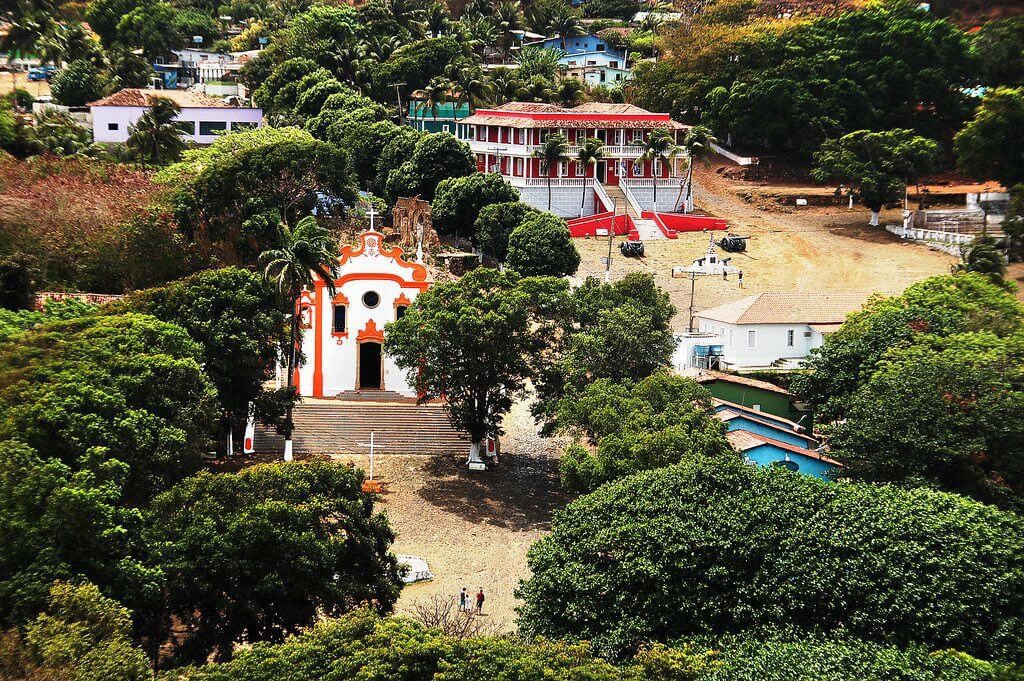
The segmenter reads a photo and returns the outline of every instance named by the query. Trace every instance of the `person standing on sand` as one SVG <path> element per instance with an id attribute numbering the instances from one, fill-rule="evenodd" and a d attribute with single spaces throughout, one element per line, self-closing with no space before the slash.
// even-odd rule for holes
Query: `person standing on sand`
<path id="1" fill-rule="evenodd" d="M 468 594 L 467 590 L 464 586 L 459 593 L 459 612 L 468 612 Z"/>
<path id="2" fill-rule="evenodd" d="M 482 607 L 485 600 L 485 596 L 482 588 L 481 587 L 476 596 L 476 610 L 477 614 L 482 614 Z"/>

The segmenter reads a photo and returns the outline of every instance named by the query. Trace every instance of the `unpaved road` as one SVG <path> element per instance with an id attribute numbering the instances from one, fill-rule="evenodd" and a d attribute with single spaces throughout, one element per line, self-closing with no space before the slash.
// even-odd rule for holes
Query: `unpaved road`
<path id="1" fill-rule="evenodd" d="M 904 242 L 880 228 L 868 227 L 869 213 L 863 208 L 788 208 L 775 204 L 752 204 L 737 195 L 756 186 L 719 176 L 713 167 L 699 167 L 695 170 L 697 210 L 729 220 L 731 232 L 751 236 L 746 253 L 733 255 L 732 263 L 744 270 L 744 288 L 740 289 L 736 278 L 703 277 L 696 282 L 695 309 L 700 310 L 763 291 L 801 291 L 846 290 L 898 293 L 917 280 L 948 272 L 954 258 L 923 246 Z M 687 265 L 707 251 L 708 233 L 687 233 L 675 240 L 647 241 L 644 260 L 621 258 L 617 247 L 613 250 L 612 275 L 615 279 L 637 270 L 653 272 L 661 287 L 669 292 L 679 312 L 673 323 L 678 330 L 686 327 L 690 295 L 690 279 L 671 279 L 672 265 Z M 602 239 L 576 240 L 583 259 L 578 276 L 603 276 L 607 241 Z M 900 221 L 900 211 L 883 212 L 882 223 Z"/>

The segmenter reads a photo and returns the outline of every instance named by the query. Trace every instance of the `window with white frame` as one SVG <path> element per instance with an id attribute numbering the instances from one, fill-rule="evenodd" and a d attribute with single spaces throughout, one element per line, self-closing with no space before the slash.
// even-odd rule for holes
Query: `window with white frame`
<path id="1" fill-rule="evenodd" d="M 579 161 L 575 161 L 575 173 L 577 177 L 582 177 L 584 173 L 584 169 L 583 164 Z"/>
<path id="2" fill-rule="evenodd" d="M 733 344 L 733 329 L 730 328 L 728 331 L 728 345 L 731 347 Z"/>
<path id="3" fill-rule="evenodd" d="M 653 163 L 653 172 L 655 177 L 660 177 L 661 173 L 661 162 L 659 159 L 655 159 Z"/>
<path id="4" fill-rule="evenodd" d="M 791 348 L 794 347 L 795 341 L 795 330 L 789 329 L 787 332 L 787 347 Z"/>
<path id="5" fill-rule="evenodd" d="M 756 330 L 748 330 L 747 335 L 747 344 L 748 348 L 756 348 Z"/>
<path id="6" fill-rule="evenodd" d="M 514 158 L 514 176 L 523 176 L 523 158 Z"/>
<path id="7" fill-rule="evenodd" d="M 643 171 L 642 163 L 638 161 L 634 161 L 632 165 L 632 176 L 637 177 L 641 176 Z"/>
<path id="8" fill-rule="evenodd" d="M 566 177 L 568 173 L 568 166 L 567 162 L 559 162 L 558 171 L 558 177 Z"/>
<path id="9" fill-rule="evenodd" d="M 516 129 L 517 139 L 517 144 L 525 144 L 526 136 L 526 129 Z"/>
<path id="10" fill-rule="evenodd" d="M 634 130 L 633 135 L 633 140 L 636 144 L 643 141 L 643 131 L 638 129 L 639 130 Z"/>

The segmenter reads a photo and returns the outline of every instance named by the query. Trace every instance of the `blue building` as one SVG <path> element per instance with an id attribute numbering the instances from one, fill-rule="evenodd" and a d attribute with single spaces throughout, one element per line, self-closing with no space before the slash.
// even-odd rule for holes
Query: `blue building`
<path id="1" fill-rule="evenodd" d="M 422 132 L 434 133 L 443 132 L 456 133 L 456 122 L 470 116 L 471 111 L 468 103 L 447 102 L 438 104 L 436 112 L 419 101 L 414 100 L 409 103 L 408 113 L 406 119 L 406 124 Z"/>
<path id="2" fill-rule="evenodd" d="M 568 55 L 576 55 L 584 53 L 611 53 L 616 54 L 620 57 L 625 57 L 622 53 L 609 45 L 597 35 L 591 35 L 548 38 L 542 41 L 528 43 L 529 46 L 539 47 L 547 49 L 555 49 L 564 51 Z"/>
<path id="3" fill-rule="evenodd" d="M 817 440 L 805 432 L 800 425 L 787 419 L 719 399 L 714 399 L 714 413 L 727 427 L 727 438 L 732 446 L 741 453 L 749 463 L 761 466 L 781 466 L 797 472 L 824 480 L 832 480 L 842 468 L 841 464 L 822 454 Z"/>

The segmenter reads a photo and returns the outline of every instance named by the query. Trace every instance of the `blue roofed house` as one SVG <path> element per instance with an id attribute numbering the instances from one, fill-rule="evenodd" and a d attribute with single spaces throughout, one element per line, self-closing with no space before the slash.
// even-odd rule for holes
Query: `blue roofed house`
<path id="1" fill-rule="evenodd" d="M 715 416 L 726 424 L 728 441 L 752 465 L 785 467 L 795 472 L 825 480 L 832 480 L 842 467 L 838 462 L 822 454 L 820 443 L 798 424 L 787 419 L 719 399 L 713 399 Z"/>

